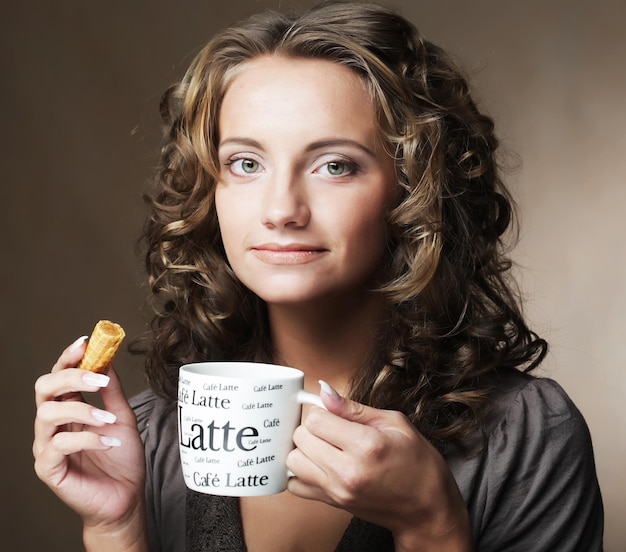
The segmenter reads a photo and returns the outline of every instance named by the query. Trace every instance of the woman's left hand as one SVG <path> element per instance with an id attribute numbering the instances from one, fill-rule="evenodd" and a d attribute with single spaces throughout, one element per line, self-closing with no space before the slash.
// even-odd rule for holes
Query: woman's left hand
<path id="1" fill-rule="evenodd" d="M 335 392 L 322 392 L 321 396 L 327 410 L 312 407 L 294 434 L 295 449 L 289 454 L 287 466 L 297 476 L 290 480 L 288 490 L 299 497 L 321 501 L 346 510 L 359 518 L 387 528 L 393 533 L 397 550 L 471 551 L 471 536 L 467 509 L 453 477 L 441 455 L 414 427 L 402 413 L 391 411 L 374 409 L 341 397 Z"/>

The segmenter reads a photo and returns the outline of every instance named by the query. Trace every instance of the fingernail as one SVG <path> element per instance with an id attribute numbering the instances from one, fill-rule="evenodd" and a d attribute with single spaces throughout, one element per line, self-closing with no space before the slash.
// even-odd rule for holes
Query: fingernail
<path id="1" fill-rule="evenodd" d="M 110 424 L 114 423 L 116 420 L 116 416 L 112 413 L 103 410 L 97 409 L 93 409 L 92 414 L 93 418 L 99 421 L 104 422 Z"/>
<path id="2" fill-rule="evenodd" d="M 121 446 L 121 441 L 118 439 L 114 437 L 106 436 L 101 436 L 100 439 L 102 444 L 106 446 L 114 447 L 118 447 Z"/>
<path id="3" fill-rule="evenodd" d="M 110 380 L 109 376 L 102 374 L 94 372 L 86 372 L 83 376 L 83 382 L 89 386 L 100 387 L 106 387 Z"/>
<path id="4" fill-rule="evenodd" d="M 70 346 L 70 350 L 72 351 L 78 349 L 88 338 L 88 336 L 81 336 Z"/>
<path id="5" fill-rule="evenodd" d="M 322 380 L 319 380 L 320 387 L 322 392 L 328 396 L 333 400 L 339 402 L 343 400 L 341 396 L 337 391 L 326 382 Z"/>

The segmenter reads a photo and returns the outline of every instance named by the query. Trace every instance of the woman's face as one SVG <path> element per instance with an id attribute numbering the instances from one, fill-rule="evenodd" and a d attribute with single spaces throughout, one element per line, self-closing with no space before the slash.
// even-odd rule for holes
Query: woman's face
<path id="1" fill-rule="evenodd" d="M 362 80 L 349 69 L 328 61 L 265 56 L 253 59 L 234 80 L 225 94 L 219 118 L 219 159 L 222 175 L 215 192 L 216 207 L 224 246 L 230 265 L 242 283 L 270 305 L 295 305 L 322 299 L 361 295 L 374 284 L 383 257 L 386 240 L 386 217 L 395 189 L 394 161 L 383 149 L 371 99 Z"/>

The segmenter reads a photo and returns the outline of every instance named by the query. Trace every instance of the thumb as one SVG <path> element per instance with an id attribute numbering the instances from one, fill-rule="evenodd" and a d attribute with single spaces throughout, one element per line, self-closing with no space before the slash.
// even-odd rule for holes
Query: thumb
<path id="1" fill-rule="evenodd" d="M 347 420 L 367 425 L 375 425 L 380 418 L 380 411 L 376 409 L 341 396 L 338 392 L 325 381 L 321 380 L 319 382 L 321 390 L 320 397 L 324 405 L 328 411 Z"/>

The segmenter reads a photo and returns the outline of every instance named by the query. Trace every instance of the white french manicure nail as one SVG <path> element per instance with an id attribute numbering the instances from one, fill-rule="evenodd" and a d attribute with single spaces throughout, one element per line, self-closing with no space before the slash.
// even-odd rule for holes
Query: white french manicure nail
<path id="1" fill-rule="evenodd" d="M 339 393 L 326 382 L 323 380 L 319 380 L 318 382 L 321 388 L 321 391 L 336 401 L 342 401 L 343 399 Z"/>
<path id="2" fill-rule="evenodd" d="M 112 413 L 104 410 L 96 409 L 92 409 L 92 415 L 94 419 L 110 424 L 114 423 L 116 420 L 116 416 Z"/>
<path id="3" fill-rule="evenodd" d="M 118 439 L 114 437 L 106 436 L 101 436 L 100 439 L 102 444 L 106 446 L 114 447 L 118 447 L 121 446 L 121 441 Z"/>
<path id="4" fill-rule="evenodd" d="M 89 386 L 100 387 L 106 387 L 110 380 L 109 376 L 102 374 L 94 372 L 86 372 L 83 376 L 83 382 Z"/>
<path id="5" fill-rule="evenodd" d="M 74 350 L 80 347 L 88 338 L 88 336 L 80 336 L 75 342 L 70 345 L 70 350 Z"/>

